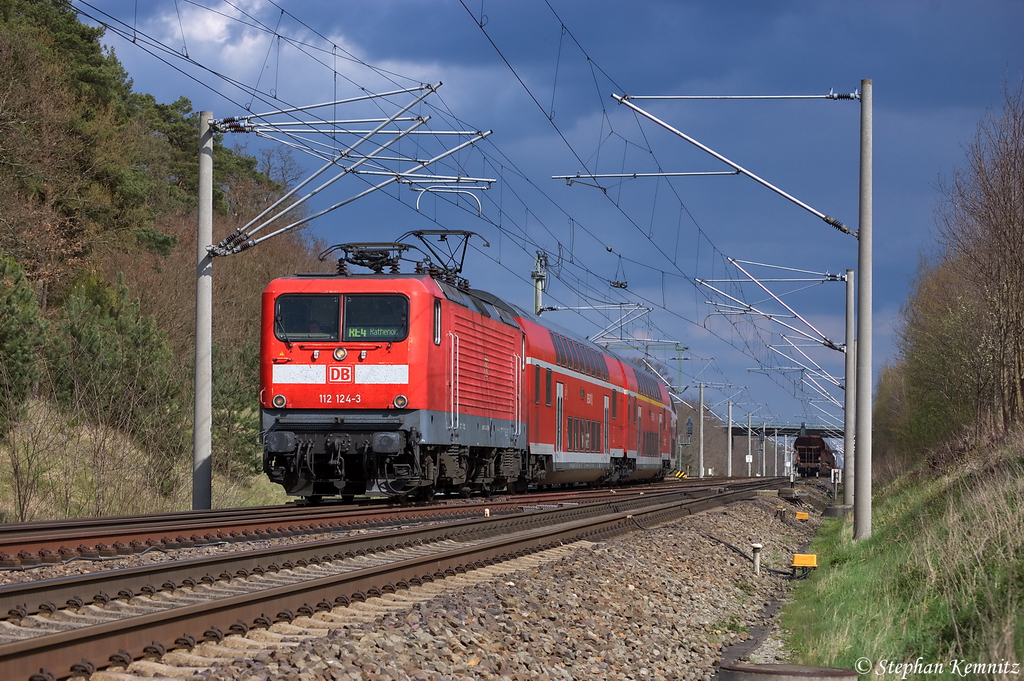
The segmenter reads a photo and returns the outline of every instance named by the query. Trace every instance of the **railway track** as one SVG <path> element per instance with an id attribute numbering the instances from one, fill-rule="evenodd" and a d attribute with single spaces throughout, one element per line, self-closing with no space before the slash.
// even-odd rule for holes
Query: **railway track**
<path id="1" fill-rule="evenodd" d="M 252 541 L 385 526 L 400 522 L 441 522 L 477 516 L 485 506 L 494 514 L 517 512 L 520 508 L 567 500 L 582 504 L 598 502 L 613 493 L 607 490 L 584 490 L 575 492 L 544 493 L 490 498 L 443 500 L 430 506 L 388 507 L 381 504 L 305 506 L 277 506 L 205 511 L 188 511 L 142 515 L 0 524 L 0 569 L 59 563 L 79 557 L 94 558 L 132 555 L 156 548 L 170 550 L 220 542 Z M 684 488 L 696 494 L 709 488 L 710 483 L 694 481 L 665 483 L 665 489 Z M 614 495 L 625 498 L 659 491 L 660 485 L 615 490 Z"/>
<path id="2" fill-rule="evenodd" d="M 11 615 L 0 627 L 0 678 L 46 680 L 87 673 L 111 664 L 125 666 L 144 656 L 158 656 L 173 648 L 186 650 L 205 643 L 219 643 L 228 634 L 268 628 L 275 623 L 307 620 L 320 612 L 482 568 L 497 562 L 583 539 L 600 539 L 750 496 L 755 488 L 779 485 L 779 480 L 764 479 L 699 490 L 680 488 L 670 492 L 624 495 L 605 501 L 546 508 L 501 516 L 460 521 L 453 525 L 431 525 L 129 569 L 0 587 L 0 611 Z"/>

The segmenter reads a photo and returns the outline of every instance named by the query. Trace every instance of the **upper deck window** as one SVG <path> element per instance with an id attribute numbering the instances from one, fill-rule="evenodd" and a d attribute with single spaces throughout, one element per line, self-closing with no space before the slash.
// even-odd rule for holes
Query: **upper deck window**
<path id="1" fill-rule="evenodd" d="M 340 296 L 336 295 L 310 294 L 283 294 L 276 299 L 275 304 L 274 333 L 277 338 L 286 342 L 307 341 L 317 341 L 326 342 L 339 340 Z"/>
<path id="2" fill-rule="evenodd" d="M 376 341 L 397 342 L 405 339 L 408 335 L 409 301 L 405 296 L 394 294 L 358 294 L 345 296 L 345 303 L 343 341 Z"/>

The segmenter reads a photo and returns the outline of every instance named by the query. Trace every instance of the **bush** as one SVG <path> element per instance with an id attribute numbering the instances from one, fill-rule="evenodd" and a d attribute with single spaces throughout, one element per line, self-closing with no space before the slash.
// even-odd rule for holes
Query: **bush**
<path id="1" fill-rule="evenodd" d="M 127 288 L 121 282 L 112 287 L 93 277 L 88 277 L 72 290 L 53 325 L 54 332 L 46 350 L 55 397 L 62 409 L 86 422 L 100 424 L 123 433 L 149 452 L 152 472 L 158 479 L 164 479 L 174 467 L 172 459 L 175 453 L 185 451 L 189 430 L 181 377 L 174 375 L 172 357 L 164 338 L 152 318 L 142 315 L 137 301 L 130 298 Z"/>

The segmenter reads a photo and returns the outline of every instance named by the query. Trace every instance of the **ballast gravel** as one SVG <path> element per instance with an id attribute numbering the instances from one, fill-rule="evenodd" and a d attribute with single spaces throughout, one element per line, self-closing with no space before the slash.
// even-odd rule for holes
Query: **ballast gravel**
<path id="1" fill-rule="evenodd" d="M 378 616 L 336 626 L 326 635 L 216 663 L 210 670 L 192 671 L 192 679 L 263 681 L 286 679 L 301 681 L 454 681 L 482 679 L 509 681 L 579 679 L 713 679 L 724 650 L 748 638 L 750 628 L 766 624 L 764 610 L 770 602 L 784 599 L 790 583 L 786 578 L 764 570 L 755 577 L 751 562 L 725 543 L 749 555 L 752 542 L 762 543 L 761 565 L 788 571 L 793 553 L 800 553 L 817 528 L 819 514 L 775 497 L 760 497 L 596 543 L 581 542 L 570 555 L 397 609 L 394 601 Z M 809 521 L 796 521 L 796 510 L 811 511 Z"/>

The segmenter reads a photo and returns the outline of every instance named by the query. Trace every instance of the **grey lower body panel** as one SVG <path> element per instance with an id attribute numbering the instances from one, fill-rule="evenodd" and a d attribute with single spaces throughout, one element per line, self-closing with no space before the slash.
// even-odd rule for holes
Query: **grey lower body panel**
<path id="1" fill-rule="evenodd" d="M 429 410 L 344 410 L 279 410 L 263 409 L 261 416 L 261 428 L 264 433 L 274 430 L 326 430 L 353 431 L 361 429 L 415 431 L 421 435 L 419 444 L 511 448 L 525 445 L 526 423 L 463 414 L 454 419 L 448 412 Z"/>

